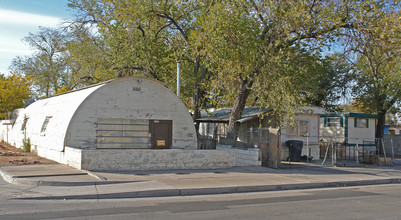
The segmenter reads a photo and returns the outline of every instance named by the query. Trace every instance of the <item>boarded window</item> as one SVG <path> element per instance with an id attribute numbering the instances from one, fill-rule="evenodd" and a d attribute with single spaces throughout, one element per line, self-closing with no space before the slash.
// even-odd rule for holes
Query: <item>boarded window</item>
<path id="1" fill-rule="evenodd" d="M 40 132 L 43 133 L 46 131 L 47 127 L 49 122 L 52 117 L 53 116 L 47 116 L 44 121 L 42 125 L 41 130 Z"/>
<path id="2" fill-rule="evenodd" d="M 309 121 L 305 120 L 296 120 L 295 122 L 295 126 L 293 127 L 288 127 L 287 130 L 288 134 L 291 135 L 305 136 L 309 134 Z"/>
<path id="3" fill-rule="evenodd" d="M 149 120 L 118 119 L 99 118 L 97 124 L 97 144 L 98 148 L 140 148 L 145 149 L 150 148 L 149 125 Z"/>

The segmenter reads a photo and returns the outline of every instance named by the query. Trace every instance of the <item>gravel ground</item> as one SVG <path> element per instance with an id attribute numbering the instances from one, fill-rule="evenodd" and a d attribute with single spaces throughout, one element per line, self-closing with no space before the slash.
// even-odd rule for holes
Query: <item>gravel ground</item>
<path id="1" fill-rule="evenodd" d="M 54 164 L 55 162 L 46 159 L 38 156 L 33 153 L 29 152 L 23 152 L 22 150 L 8 144 L 4 143 L 0 143 L 0 167 L 5 166 L 23 165 L 36 164 Z"/>

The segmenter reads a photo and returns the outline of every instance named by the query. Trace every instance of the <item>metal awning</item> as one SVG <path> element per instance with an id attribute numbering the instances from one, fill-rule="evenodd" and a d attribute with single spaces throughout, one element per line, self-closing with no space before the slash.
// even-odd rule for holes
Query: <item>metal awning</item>
<path id="1" fill-rule="evenodd" d="M 196 120 L 198 122 L 219 123 L 227 123 L 229 122 L 229 118 L 232 110 L 231 108 L 224 108 L 202 114 L 203 117 Z M 238 120 L 235 122 L 242 123 L 258 118 L 261 115 L 271 111 L 270 109 L 266 109 L 265 107 L 245 107 L 245 108 L 242 113 L 242 117 Z"/>

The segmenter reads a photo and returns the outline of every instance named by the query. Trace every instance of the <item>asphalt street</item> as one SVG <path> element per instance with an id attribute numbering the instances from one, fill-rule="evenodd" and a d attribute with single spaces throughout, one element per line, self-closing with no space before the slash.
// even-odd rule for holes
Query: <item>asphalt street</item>
<path id="1" fill-rule="evenodd" d="M 0 179 L 0 219 L 125 219 L 260 219 L 365 219 L 401 219 L 401 205 L 399 201 L 401 197 L 401 185 L 395 184 L 375 186 L 349 187 L 267 192 L 231 194 L 176 197 L 97 200 L 39 200 L 7 199 L 2 196 L 12 192 L 23 190 L 26 194 L 30 188 L 7 184 Z"/>

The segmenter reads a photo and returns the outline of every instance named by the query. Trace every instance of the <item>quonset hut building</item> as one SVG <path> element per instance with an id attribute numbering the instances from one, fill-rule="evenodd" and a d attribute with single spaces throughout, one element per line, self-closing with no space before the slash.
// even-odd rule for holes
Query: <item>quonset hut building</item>
<path id="1" fill-rule="evenodd" d="M 197 138 L 193 121 L 187 109 L 177 96 L 164 85 L 158 81 L 140 77 L 129 77 L 109 81 L 66 93 L 38 100 L 19 112 L 15 120 L 7 123 L 2 123 L 3 131 L 7 130 L 7 134 L 2 134 L 3 140 L 7 135 L 7 141 L 16 146 L 21 146 L 24 139 L 29 138 L 31 142 L 31 149 L 41 156 L 79 169 L 96 170 L 123 170 L 178 169 L 218 168 L 235 166 L 235 157 L 232 152 L 211 150 L 197 150 Z M 9 127 L 12 123 L 12 128 L 3 129 L 5 125 Z"/>

